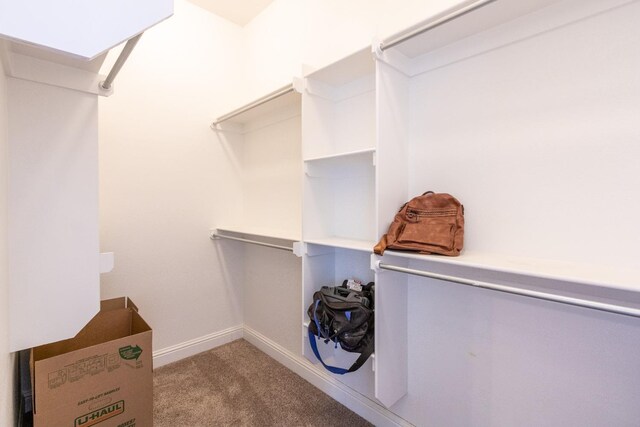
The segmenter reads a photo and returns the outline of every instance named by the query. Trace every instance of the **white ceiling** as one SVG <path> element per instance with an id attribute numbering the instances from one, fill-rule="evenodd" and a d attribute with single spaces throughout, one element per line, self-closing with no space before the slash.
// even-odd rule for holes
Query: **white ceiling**
<path id="1" fill-rule="evenodd" d="M 239 25 L 244 26 L 249 22 L 270 4 L 275 0 L 188 0 L 191 2 L 213 13 Z"/>

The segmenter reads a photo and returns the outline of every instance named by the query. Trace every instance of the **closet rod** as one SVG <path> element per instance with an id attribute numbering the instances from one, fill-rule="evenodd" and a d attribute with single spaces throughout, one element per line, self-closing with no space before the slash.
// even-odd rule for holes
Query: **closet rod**
<path id="1" fill-rule="evenodd" d="M 377 263 L 378 268 L 388 270 L 446 281 L 506 293 L 575 306 L 592 309 L 622 315 L 636 317 L 640 317 L 640 309 L 636 309 L 618 305 L 604 303 L 588 300 L 529 290 L 491 283 L 472 280 L 453 276 L 445 275 L 407 268 L 383 263 L 379 261 Z"/>
<path id="2" fill-rule="evenodd" d="M 136 36 L 128 40 L 125 45 L 113 66 L 106 79 L 99 84 L 100 87 L 105 90 L 110 90 L 114 80 L 117 75 L 133 50 L 143 33 L 141 33 Z"/>
<path id="3" fill-rule="evenodd" d="M 457 10 L 425 25 L 426 26 L 421 26 L 409 32 L 386 41 L 380 42 L 380 50 L 383 51 L 406 41 L 414 37 L 432 30 L 443 25 L 497 1 L 498 0 L 480 0 L 482 1 L 475 2 L 468 6 Z"/>
<path id="4" fill-rule="evenodd" d="M 217 125 L 234 117 L 247 111 L 257 107 L 270 101 L 294 91 L 293 84 L 289 84 L 254 101 L 225 115 L 218 117 L 211 125 L 212 129 L 215 129 Z"/>
<path id="5" fill-rule="evenodd" d="M 214 233 L 211 233 L 210 236 L 211 239 L 219 238 L 232 240 L 262 246 L 293 252 L 293 248 L 285 246 L 277 245 L 258 241 L 240 238 Z"/>

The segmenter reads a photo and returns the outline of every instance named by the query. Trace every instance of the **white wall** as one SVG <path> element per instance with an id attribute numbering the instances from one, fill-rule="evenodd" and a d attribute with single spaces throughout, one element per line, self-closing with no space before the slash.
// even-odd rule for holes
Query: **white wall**
<path id="1" fill-rule="evenodd" d="M 8 284 L 7 221 L 7 193 L 8 185 L 7 181 L 8 175 L 7 167 L 8 147 L 7 110 L 7 83 L 1 60 L 0 62 L 0 425 L 7 426 L 13 425 L 14 408 L 13 389 L 14 355 L 9 353 L 9 325 Z M 0 44 L 0 49 L 4 48 Z"/>
<path id="2" fill-rule="evenodd" d="M 244 28 L 246 89 L 245 100 L 253 99 L 290 81 L 292 76 L 302 76 L 302 64 L 313 69 L 325 66 L 347 55 L 370 45 L 374 39 L 383 39 L 399 32 L 429 17 L 440 13 L 464 1 L 456 0 L 404 0 L 400 2 L 392 0 L 380 0 L 372 2 L 367 0 L 352 0 L 347 2 L 339 0 L 316 1 L 312 0 L 276 0 Z"/>
<path id="3" fill-rule="evenodd" d="M 535 427 L 592 426 L 637 426 L 640 413 L 637 403 L 639 398 L 640 367 L 635 356 L 640 342 L 640 331 L 638 319 L 462 286 L 424 278 L 410 277 L 408 311 L 411 315 L 409 325 L 409 393 L 390 409 L 418 426 L 520 426 Z"/>
<path id="4" fill-rule="evenodd" d="M 100 100 L 100 185 L 101 251 L 115 251 L 115 267 L 113 272 L 102 276 L 102 298 L 127 295 L 136 302 L 145 318 L 154 329 L 154 349 L 158 350 L 242 324 L 242 288 L 233 284 L 242 283 L 234 274 L 241 274 L 242 245 L 230 245 L 221 250 L 208 238 L 208 229 L 221 222 L 229 223 L 237 213 L 241 196 L 234 163 L 208 126 L 213 118 L 235 99 L 235 93 L 242 84 L 238 71 L 241 67 L 241 28 L 184 1 L 176 1 L 174 17 L 145 33 L 114 84 L 115 95 Z"/>

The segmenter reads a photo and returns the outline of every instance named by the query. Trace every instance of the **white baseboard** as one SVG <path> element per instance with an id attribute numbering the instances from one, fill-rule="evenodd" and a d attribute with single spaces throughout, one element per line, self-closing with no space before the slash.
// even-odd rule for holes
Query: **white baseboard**
<path id="1" fill-rule="evenodd" d="M 225 344 L 243 337 L 243 325 L 233 327 L 197 338 L 172 346 L 161 349 L 153 352 L 153 364 L 155 368 L 180 360 Z"/>
<path id="2" fill-rule="evenodd" d="M 305 358 L 294 354 L 256 331 L 244 325 L 244 338 L 259 349 L 289 369 L 300 376 L 325 393 L 376 426 L 398 426 L 407 427 L 412 425 L 378 403 L 350 388 L 333 377 L 325 371 L 319 369 Z"/>

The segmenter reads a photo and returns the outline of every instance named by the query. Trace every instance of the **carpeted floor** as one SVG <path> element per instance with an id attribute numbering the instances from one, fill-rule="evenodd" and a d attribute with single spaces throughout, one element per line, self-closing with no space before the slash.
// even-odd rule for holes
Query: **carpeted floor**
<path id="1" fill-rule="evenodd" d="M 314 426 L 372 426 L 368 422 L 334 400 L 244 340 L 239 340 L 175 363 L 154 370 L 154 427 L 199 426 L 284 426 L 288 427 L 301 426 L 309 427 Z"/>

